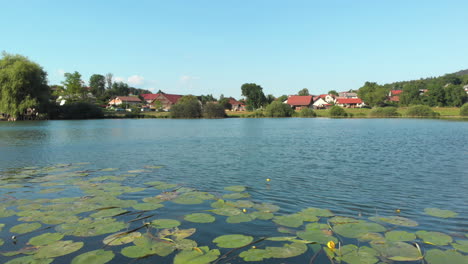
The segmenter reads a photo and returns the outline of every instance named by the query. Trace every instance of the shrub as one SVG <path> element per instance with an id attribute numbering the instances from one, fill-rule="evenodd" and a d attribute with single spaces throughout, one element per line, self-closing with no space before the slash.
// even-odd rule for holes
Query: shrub
<path id="1" fill-rule="evenodd" d="M 94 104 L 85 102 L 74 102 L 72 103 L 66 104 L 59 108 L 59 118 L 64 119 L 90 119 L 103 118 L 103 112 L 102 108 Z"/>
<path id="2" fill-rule="evenodd" d="M 224 118 L 226 115 L 224 106 L 221 104 L 210 103 L 212 102 L 208 103 L 207 102 L 203 109 L 204 115 L 204 117 L 209 118 Z"/>
<path id="3" fill-rule="evenodd" d="M 429 106 L 423 105 L 414 105 L 416 106 L 409 107 L 406 113 L 407 116 L 414 117 L 436 117 L 440 115 L 440 114 L 433 111 Z"/>
<path id="4" fill-rule="evenodd" d="M 290 117 L 293 115 L 294 111 L 289 105 L 278 101 L 274 101 L 266 107 L 265 111 L 265 115 L 269 117 Z"/>
<path id="5" fill-rule="evenodd" d="M 200 118 L 202 114 L 202 111 L 200 103 L 196 97 L 191 95 L 189 95 L 181 98 L 176 104 L 172 106 L 171 111 L 171 116 L 174 118 Z"/>
<path id="6" fill-rule="evenodd" d="M 331 117 L 347 117 L 348 115 L 345 110 L 341 107 L 337 106 L 332 106 L 330 110 L 329 111 Z"/>
<path id="7" fill-rule="evenodd" d="M 313 109 L 309 108 L 302 108 L 299 112 L 299 117 L 315 117 L 317 116 L 315 112 L 314 113 Z"/>
<path id="8" fill-rule="evenodd" d="M 250 114 L 246 117 L 252 117 L 256 118 L 265 117 L 265 115 L 262 109 L 258 109 L 256 110 L 251 114 Z"/>
<path id="9" fill-rule="evenodd" d="M 382 108 L 376 108 L 371 111 L 369 115 L 372 117 L 397 117 L 401 115 L 397 112 L 397 108 L 395 107 L 384 107 Z"/>
<path id="10" fill-rule="evenodd" d="M 465 103 L 460 109 L 460 116 L 468 116 L 468 103 Z"/>

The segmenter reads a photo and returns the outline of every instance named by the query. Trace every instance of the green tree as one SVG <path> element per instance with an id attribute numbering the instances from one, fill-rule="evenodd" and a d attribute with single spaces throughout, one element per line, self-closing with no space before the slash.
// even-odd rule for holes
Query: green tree
<path id="1" fill-rule="evenodd" d="M 112 84 L 112 89 L 116 95 L 121 96 L 127 96 L 129 94 L 130 86 L 129 88 L 128 84 L 121 82 L 116 82 Z"/>
<path id="2" fill-rule="evenodd" d="M 232 105 L 229 102 L 229 98 L 222 97 L 218 102 L 223 108 L 223 109 L 230 110 L 232 109 Z"/>
<path id="3" fill-rule="evenodd" d="M 299 116 L 302 117 L 316 117 L 316 114 L 313 109 L 309 108 L 302 108 L 299 112 Z"/>
<path id="4" fill-rule="evenodd" d="M 309 96 L 310 94 L 308 89 L 306 88 L 304 88 L 298 92 L 298 95 L 301 96 Z"/>
<path id="5" fill-rule="evenodd" d="M 242 95 L 246 97 L 246 103 L 247 107 L 249 110 L 256 109 L 260 108 L 265 105 L 266 102 L 266 98 L 263 92 L 263 88 L 260 86 L 254 83 L 246 83 L 241 86 Z"/>
<path id="6" fill-rule="evenodd" d="M 107 87 L 108 90 L 112 89 L 113 81 L 113 74 L 111 73 L 107 73 L 105 77 L 106 81 Z"/>
<path id="7" fill-rule="evenodd" d="M 463 105 L 463 104 L 466 100 L 467 95 L 462 86 L 461 85 L 457 85 L 449 84 L 445 89 L 445 100 L 448 106 L 459 107 Z"/>
<path id="8" fill-rule="evenodd" d="M 25 57 L 20 55 L 13 55 L 4 52 L 0 61 L 0 113 L 4 113 L 14 120 L 21 118 L 25 115 L 28 109 L 34 109 L 39 112 L 45 113 L 49 104 L 50 90 L 47 84 L 47 74 L 41 66 Z"/>
<path id="9" fill-rule="evenodd" d="M 70 96 L 72 100 L 80 99 L 84 99 L 86 91 L 85 90 L 83 86 L 83 82 L 81 79 L 81 74 L 76 71 L 72 73 L 64 73 L 65 81 L 61 83 L 63 84 L 66 90 L 66 94 Z"/>
<path id="10" fill-rule="evenodd" d="M 413 105 L 420 104 L 421 102 L 420 94 L 420 90 L 425 89 L 426 89 L 426 84 L 422 81 L 415 81 L 405 84 L 403 87 L 403 91 L 400 95 L 400 103 L 403 105 Z"/>
<path id="11" fill-rule="evenodd" d="M 332 90 L 328 91 L 328 94 L 332 95 L 337 96 L 339 95 L 337 91 L 335 90 Z"/>
<path id="12" fill-rule="evenodd" d="M 427 103 L 431 106 L 442 106 L 446 105 L 446 97 L 444 88 L 442 86 L 434 84 L 435 85 L 430 85 L 430 87 L 428 87 L 428 92 L 424 95 L 428 96 L 426 97 Z"/>
<path id="13" fill-rule="evenodd" d="M 276 98 L 271 94 L 268 94 L 266 97 L 266 104 L 270 104 L 274 101 L 275 101 Z"/>
<path id="14" fill-rule="evenodd" d="M 341 107 L 337 106 L 332 106 L 329 111 L 331 117 L 347 117 L 348 115 L 345 110 Z"/>
<path id="15" fill-rule="evenodd" d="M 384 105 L 384 103 L 387 97 L 388 93 L 387 89 L 385 87 L 381 86 L 374 82 L 366 82 L 363 87 L 361 87 L 358 91 L 358 97 L 362 99 L 365 103 L 371 106 L 380 106 Z"/>
<path id="16" fill-rule="evenodd" d="M 288 98 L 288 96 L 287 95 L 283 95 L 275 99 L 277 101 L 283 102 L 287 100 Z"/>
<path id="17" fill-rule="evenodd" d="M 211 102 L 209 102 L 204 106 L 203 111 L 204 117 L 209 118 L 224 118 L 226 115 L 225 110 L 223 106 L 219 104 Z"/>
<path id="18" fill-rule="evenodd" d="M 409 107 L 406 113 L 407 116 L 414 117 L 436 117 L 440 115 L 440 114 L 433 111 L 429 106 L 423 105 L 415 105 L 410 107 Z"/>
<path id="19" fill-rule="evenodd" d="M 266 107 L 265 111 L 265 115 L 269 117 L 290 117 L 294 114 L 294 110 L 287 104 L 278 101 L 274 101 Z"/>
<path id="20" fill-rule="evenodd" d="M 90 77 L 89 84 L 92 94 L 96 96 L 101 96 L 103 95 L 105 91 L 106 81 L 105 76 L 98 74 L 94 74 Z"/>
<path id="21" fill-rule="evenodd" d="M 460 109 L 460 116 L 468 116 L 468 103 L 465 103 Z"/>
<path id="22" fill-rule="evenodd" d="M 190 95 L 189 95 L 181 97 L 178 102 L 174 105 L 171 108 L 171 114 L 173 118 L 200 118 L 202 115 L 202 110 L 201 105 L 199 101 L 196 96 Z"/>

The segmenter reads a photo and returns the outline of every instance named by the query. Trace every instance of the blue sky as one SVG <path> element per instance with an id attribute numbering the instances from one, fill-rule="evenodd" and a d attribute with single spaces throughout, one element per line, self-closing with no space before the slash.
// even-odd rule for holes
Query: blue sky
<path id="1" fill-rule="evenodd" d="M 330 0 L 326 1 L 222 0 L 172 1 L 72 1 L 0 0 L 0 50 L 25 55 L 42 66 L 49 73 L 49 84 L 59 84 L 63 79 L 63 72 L 79 71 L 86 82 L 93 73 L 113 73 L 117 80 L 122 80 L 135 87 L 181 94 L 208 94 L 241 97 L 241 84 L 253 82 L 263 86 L 265 94 L 293 94 L 305 87 L 312 93 L 317 94 L 333 90 L 341 91 L 360 88 L 366 80 L 382 83 L 440 75 L 468 68 L 468 1 L 395 0 L 389 1 Z"/>

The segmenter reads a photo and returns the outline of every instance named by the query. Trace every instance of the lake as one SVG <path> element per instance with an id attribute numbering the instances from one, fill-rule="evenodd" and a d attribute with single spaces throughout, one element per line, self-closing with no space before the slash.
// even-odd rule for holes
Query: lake
<path id="1" fill-rule="evenodd" d="M 192 244 L 188 247 L 176 245 L 166 254 L 150 252 L 145 258 L 137 259 L 137 263 L 171 263 L 177 254 L 199 254 L 207 257 L 208 261 L 191 263 L 208 263 L 235 248 L 249 245 L 229 254 L 217 263 L 242 263 L 258 256 L 258 263 L 308 263 L 312 258 L 317 263 L 330 263 L 329 258 L 350 263 L 399 260 L 391 251 L 408 251 L 407 260 L 417 260 L 411 248 L 416 248 L 415 243 L 430 255 L 447 254 L 445 250 L 457 249 L 453 261 L 466 261 L 468 232 L 468 122 L 425 119 L 312 119 L 289 118 L 285 119 L 249 119 L 185 120 L 160 119 L 142 120 L 128 119 L 0 123 L 0 223 L 0 252 L 22 251 L 13 256 L 0 256 L 1 263 L 20 257 L 52 260 L 56 263 L 68 262 L 76 256 L 94 250 L 102 250 L 104 238 L 118 231 L 127 231 L 157 219 L 173 219 L 179 221 L 180 229 L 196 228 L 196 232 L 187 238 Z M 44 215 L 35 215 L 56 205 L 83 206 L 85 197 L 93 201 L 93 207 L 88 210 L 82 208 L 69 215 L 71 224 L 81 223 L 80 219 L 102 219 L 89 214 L 117 209 L 125 211 L 120 215 L 106 215 L 107 219 L 127 224 L 122 228 L 89 236 L 78 235 L 59 222 L 43 220 Z M 42 233 L 65 233 L 61 241 L 70 240 L 84 243 L 68 254 L 48 255 L 37 251 L 49 245 L 40 245 L 26 251 L 28 240 Z M 143 234 L 130 244 L 104 247 L 105 252 L 113 252 L 112 263 L 129 263 L 135 260 L 120 253 L 126 247 L 139 247 L 146 231 L 160 237 L 155 242 L 173 243 L 177 235 L 164 237 L 158 233 L 165 225 L 137 230 Z M 211 242 L 215 237 L 239 233 L 246 242 L 229 246 Z M 196 223 L 184 220 L 185 215 L 193 213 L 211 214 L 217 220 L 212 223 Z M 10 228 L 23 223 L 41 223 L 40 228 L 20 235 Z M 372 259 L 350 260 L 358 251 L 352 245 L 371 251 Z M 411 239 L 382 239 L 390 231 L 404 231 Z M 115 191 L 113 199 L 119 199 L 118 206 L 94 200 Z M 339 242 L 343 250 L 324 250 L 328 240 Z M 211 211 L 219 205 L 212 205 L 214 201 L 232 203 L 217 208 L 233 209 L 228 212 Z M 162 208 L 138 206 L 120 201 L 161 204 Z M 380 236 L 382 243 L 361 237 L 365 232 Z M 260 240 L 267 237 L 286 237 L 280 241 Z M 364 230 L 362 234 L 350 234 L 348 228 Z M 180 256 L 178 263 L 188 263 L 189 256 Z M 450 237 L 445 240 L 432 232 L 440 232 Z M 171 202 L 185 196 L 193 201 Z M 100 185 L 115 189 L 97 190 Z M 435 256 L 426 261 L 437 264 Z M 142 199 L 157 196 L 158 201 Z M 326 251 L 336 255 L 327 257 Z M 11 235 L 19 236 L 12 242 Z M 57 199 L 73 197 L 66 201 Z"/>

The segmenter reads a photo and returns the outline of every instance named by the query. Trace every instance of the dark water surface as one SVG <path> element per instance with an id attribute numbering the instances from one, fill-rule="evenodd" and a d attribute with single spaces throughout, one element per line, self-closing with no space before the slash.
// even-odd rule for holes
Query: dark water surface
<path id="1" fill-rule="evenodd" d="M 162 168 L 124 181 L 127 186 L 141 186 L 142 182 L 161 180 L 215 193 L 230 185 L 247 185 L 252 200 L 272 203 L 282 207 L 278 214 L 290 214 L 308 207 L 328 208 L 338 215 L 354 217 L 388 216 L 395 215 L 395 209 L 401 209 L 400 215 L 417 221 L 419 226 L 408 231 L 425 230 L 438 231 L 453 235 L 468 234 L 468 123 L 439 120 L 399 119 L 288 119 L 165 120 L 97 120 L 0 123 L 0 172 L 31 166 L 43 167 L 61 163 L 89 162 L 88 169 L 118 168 L 122 171 L 141 169 L 148 165 L 162 165 Z M 249 234 L 255 237 L 267 236 L 277 227 L 258 224 L 226 224 L 218 223 L 205 230 L 199 229 L 207 238 L 229 233 Z M 457 217 L 444 219 L 425 215 L 424 210 L 427 206 L 456 211 Z M 19 249 L 7 243 L 10 236 L 9 229 L 16 217 L 0 220 L 7 225 L 0 233 L 5 242 L 0 251 Z M 122 195 L 122 199 L 139 199 L 157 194 L 150 190 Z M 0 189 L 0 193 L 15 197 L 15 190 Z M 21 197 L 29 199 L 44 196 L 31 192 Z M 131 260 L 118 255 L 114 261 L 127 263 Z M 46 197 L 63 197 L 63 192 Z M 0 255 L 0 262 L 11 259 Z M 306 263 L 300 260 L 282 263 Z"/>

